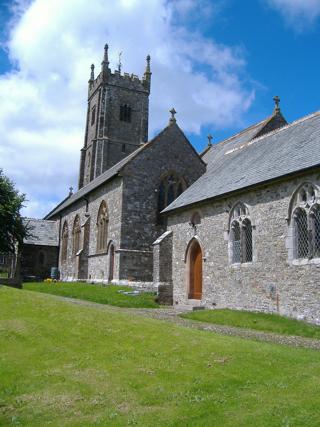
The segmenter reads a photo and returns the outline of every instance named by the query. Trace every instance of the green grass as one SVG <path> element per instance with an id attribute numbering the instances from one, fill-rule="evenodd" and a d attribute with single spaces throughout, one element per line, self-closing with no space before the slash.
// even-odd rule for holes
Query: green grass
<path id="1" fill-rule="evenodd" d="M 252 329 L 286 335 L 293 335 L 320 339 L 320 327 L 301 321 L 281 316 L 274 314 L 258 313 L 225 309 L 218 309 L 214 310 L 203 310 L 182 314 L 181 317 L 193 320 L 216 324 Z"/>
<path id="2" fill-rule="evenodd" d="M 41 283 L 37 282 L 35 283 L 26 283 L 23 285 L 23 289 L 46 293 L 96 302 L 103 304 L 107 304 L 121 307 L 144 308 L 158 308 L 159 306 L 155 301 L 155 294 L 151 292 L 145 292 L 135 296 L 122 294 L 118 292 L 119 290 L 132 291 L 133 289 L 129 287 L 113 285 L 107 285 L 72 282 L 64 283 L 66 282 Z"/>
<path id="3" fill-rule="evenodd" d="M 0 426 L 129 426 L 224 426 L 228 427 L 269 426 L 319 426 L 320 410 L 319 378 L 320 374 L 319 352 L 223 336 L 113 311 L 106 306 L 104 310 L 74 304 L 56 299 L 49 295 L 0 287 Z"/>

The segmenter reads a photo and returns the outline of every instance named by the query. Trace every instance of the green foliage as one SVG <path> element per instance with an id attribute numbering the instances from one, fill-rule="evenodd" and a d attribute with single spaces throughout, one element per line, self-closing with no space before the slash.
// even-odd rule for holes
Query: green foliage
<path id="1" fill-rule="evenodd" d="M 110 309 L 106 306 L 103 310 L 68 303 L 40 293 L 15 290 L 2 287 L 0 291 L 0 338 L 1 346 L 0 369 L 0 425 L 39 426 L 128 426 L 223 426 L 228 427 L 319 426 L 320 412 L 319 378 L 320 374 L 319 352 L 217 335 L 143 317 L 121 313 L 121 309 Z"/>
<path id="2" fill-rule="evenodd" d="M 160 306 L 155 301 L 155 295 L 151 292 L 144 292 L 138 295 L 126 295 L 118 291 L 132 291 L 132 288 L 128 287 L 113 285 L 90 284 L 86 283 L 70 282 L 38 283 L 27 283 L 23 285 L 24 289 L 74 298 L 95 302 L 103 304 L 107 304 L 122 307 L 147 308 L 156 308 Z"/>
<path id="3" fill-rule="evenodd" d="M 203 310 L 182 314 L 181 317 L 193 320 L 216 324 L 252 329 L 280 334 L 301 336 L 320 339 L 320 327 L 301 321 L 273 314 L 259 313 L 243 311 L 239 311 L 226 309 L 217 309 L 215 310 Z"/>
<path id="4" fill-rule="evenodd" d="M 15 188 L 13 183 L 4 175 L 2 170 L 0 168 L 0 252 L 5 253 L 15 253 L 15 244 L 21 245 L 24 239 L 28 234 L 28 227 L 23 223 L 20 211 L 25 200 L 25 195 L 18 192 Z"/>

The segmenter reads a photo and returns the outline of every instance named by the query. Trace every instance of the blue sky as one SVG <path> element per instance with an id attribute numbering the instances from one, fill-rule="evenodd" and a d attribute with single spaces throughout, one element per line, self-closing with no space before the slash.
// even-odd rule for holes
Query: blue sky
<path id="1" fill-rule="evenodd" d="M 70 185 L 76 186 L 80 151 L 83 141 L 87 83 L 90 64 L 101 62 L 104 42 L 109 42 L 112 68 L 116 66 L 118 52 L 123 50 L 123 70 L 141 75 L 144 70 L 146 54 L 151 53 L 153 77 L 150 104 L 150 137 L 167 125 L 169 110 L 173 105 L 178 112 L 177 117 L 178 123 L 198 150 L 205 148 L 207 133 L 212 133 L 216 142 L 264 118 L 272 112 L 274 95 L 280 95 L 282 112 L 290 122 L 319 109 L 320 31 L 320 0 L 211 0 L 147 0 L 93 0 L 89 2 L 82 0 L 60 0 L 8 1 L 0 0 L 0 27 L 1 31 L 0 68 L 0 165 L 22 191 L 26 193 L 29 201 L 25 210 L 25 215 L 41 217 L 66 195 Z"/>

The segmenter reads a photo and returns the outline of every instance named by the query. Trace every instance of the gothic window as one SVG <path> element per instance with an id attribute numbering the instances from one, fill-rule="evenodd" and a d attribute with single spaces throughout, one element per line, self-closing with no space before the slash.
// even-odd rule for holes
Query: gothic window
<path id="1" fill-rule="evenodd" d="M 80 243 L 81 229 L 79 216 L 77 215 L 74 221 L 73 230 L 72 232 L 73 236 L 73 255 L 75 255 L 79 252 L 80 248 Z"/>
<path id="2" fill-rule="evenodd" d="M 122 153 L 126 153 L 126 144 L 122 144 Z"/>
<path id="3" fill-rule="evenodd" d="M 120 117 L 119 115 L 120 121 L 122 121 L 130 123 L 131 121 L 131 114 L 132 112 L 131 107 L 126 104 L 120 106 Z"/>
<path id="4" fill-rule="evenodd" d="M 68 225 L 66 220 L 64 223 L 64 224 L 62 232 L 61 252 L 61 261 L 64 262 L 67 260 L 68 239 Z"/>
<path id="5" fill-rule="evenodd" d="M 105 202 L 103 201 L 100 206 L 97 219 L 97 250 L 98 252 L 103 251 L 107 249 L 107 244 L 108 226 L 109 220 L 107 206 Z"/>
<path id="6" fill-rule="evenodd" d="M 93 126 L 95 122 L 96 114 L 96 107 L 95 105 L 92 109 L 91 114 L 91 126 Z"/>
<path id="7" fill-rule="evenodd" d="M 159 213 L 164 209 L 178 197 L 186 188 L 186 184 L 183 178 L 179 178 L 175 173 L 171 173 L 162 178 L 158 190 L 158 211 Z"/>
<path id="8" fill-rule="evenodd" d="M 248 210 L 244 204 L 238 203 L 232 211 L 230 221 L 230 235 L 231 257 L 231 263 L 245 263 L 252 262 L 253 258 L 253 247 L 252 228 L 252 224 L 250 219 Z"/>
<path id="9" fill-rule="evenodd" d="M 304 209 L 298 208 L 294 213 L 294 229 L 295 251 L 295 258 L 299 259 L 300 258 L 307 258 L 309 255 L 309 248 L 308 225 L 307 214 Z"/>
<path id="10" fill-rule="evenodd" d="M 320 256 L 320 205 L 316 204 L 316 206 L 315 204 L 310 212 L 310 221 L 311 231 L 312 241 L 313 257 L 319 258 Z"/>
<path id="11" fill-rule="evenodd" d="M 293 248 L 293 257 L 296 259 L 303 259 L 320 258 L 320 205 L 316 203 L 316 189 L 312 184 L 308 183 L 300 187 L 294 196 L 292 203 L 293 207 L 292 220 Z"/>

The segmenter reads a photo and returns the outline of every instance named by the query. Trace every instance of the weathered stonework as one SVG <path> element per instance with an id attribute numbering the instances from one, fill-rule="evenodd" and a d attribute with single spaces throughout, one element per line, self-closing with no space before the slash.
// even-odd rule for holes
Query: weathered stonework
<path id="1" fill-rule="evenodd" d="M 168 229 L 173 232 L 172 275 L 174 288 L 173 295 L 174 304 L 184 305 L 191 303 L 188 299 L 188 269 L 186 252 L 190 239 L 197 238 L 201 244 L 203 259 L 203 283 L 201 304 L 209 308 L 225 308 L 271 312 L 302 319 L 320 324 L 320 288 L 319 284 L 320 266 L 320 259 L 306 260 L 298 265 L 289 256 L 292 239 L 290 220 L 288 216 L 290 201 L 296 189 L 302 182 L 310 181 L 319 186 L 319 172 L 267 185 L 226 198 L 219 198 L 182 211 L 172 212 L 168 219 Z M 230 209 L 239 200 L 248 207 L 253 229 L 253 262 L 240 264 L 232 264 L 230 259 L 229 226 Z M 194 211 L 200 212 L 201 223 L 194 227 L 189 224 Z"/>

